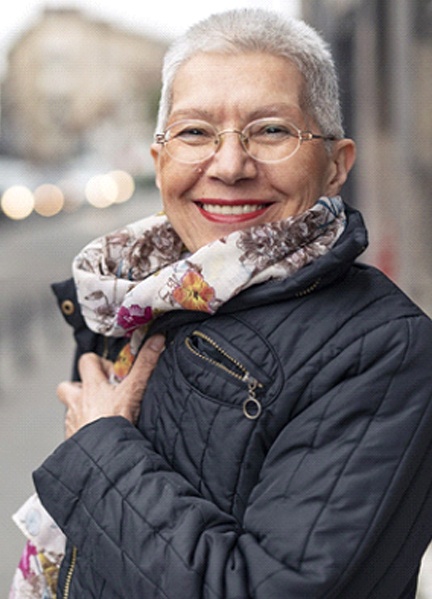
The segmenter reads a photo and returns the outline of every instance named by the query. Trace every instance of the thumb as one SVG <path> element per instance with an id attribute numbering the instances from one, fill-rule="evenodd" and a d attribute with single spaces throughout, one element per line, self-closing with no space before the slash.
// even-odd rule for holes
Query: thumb
<path id="1" fill-rule="evenodd" d="M 145 389 L 148 381 L 156 365 L 161 354 L 165 348 L 165 338 L 162 334 L 157 334 L 146 340 L 135 359 L 131 370 L 126 378 L 122 383 L 122 385 L 132 388 L 136 391 Z"/>

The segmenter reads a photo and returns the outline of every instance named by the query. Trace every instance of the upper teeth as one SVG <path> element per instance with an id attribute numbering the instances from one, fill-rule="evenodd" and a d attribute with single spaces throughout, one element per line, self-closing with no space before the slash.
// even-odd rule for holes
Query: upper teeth
<path id="1" fill-rule="evenodd" d="M 202 208 L 206 211 L 211 213 L 229 215 L 234 215 L 243 214 L 260 210 L 266 206 L 263 204 L 250 204 L 232 205 L 220 204 L 222 205 L 214 204 L 202 204 Z"/>

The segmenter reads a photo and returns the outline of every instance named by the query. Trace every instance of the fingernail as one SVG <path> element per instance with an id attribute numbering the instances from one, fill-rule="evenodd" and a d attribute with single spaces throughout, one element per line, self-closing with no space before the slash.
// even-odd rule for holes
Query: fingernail
<path id="1" fill-rule="evenodd" d="M 152 350 L 156 352 L 160 352 L 164 349 L 165 343 L 165 337 L 162 335 L 154 335 L 154 336 L 150 338 L 148 345 Z"/>

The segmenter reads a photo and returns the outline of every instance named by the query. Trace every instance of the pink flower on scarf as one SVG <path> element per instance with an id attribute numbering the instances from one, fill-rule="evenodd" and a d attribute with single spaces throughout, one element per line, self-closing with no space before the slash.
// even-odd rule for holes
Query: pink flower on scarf
<path id="1" fill-rule="evenodd" d="M 124 306 L 121 307 L 117 315 L 117 321 L 120 326 L 127 331 L 130 331 L 150 322 L 153 318 L 152 308 L 150 306 L 142 307 L 136 304 L 132 304 L 129 308 Z"/>
<path id="2" fill-rule="evenodd" d="M 28 578 L 31 573 L 32 575 L 31 562 L 31 558 L 37 556 L 37 549 L 33 544 L 28 541 L 25 546 L 18 567 L 23 572 L 24 578 Z"/>

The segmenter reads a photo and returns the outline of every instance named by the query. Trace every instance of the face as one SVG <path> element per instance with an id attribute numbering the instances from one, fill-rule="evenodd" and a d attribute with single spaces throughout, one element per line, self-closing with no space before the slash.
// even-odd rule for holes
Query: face
<path id="1" fill-rule="evenodd" d="M 206 161 L 198 164 L 185 164 L 172 159 L 161 144 L 153 144 L 152 150 L 156 171 L 156 180 L 167 216 L 189 250 L 193 252 L 208 243 L 235 231 L 267 222 L 273 222 L 301 213 L 313 205 L 321 195 L 337 195 L 354 160 L 354 143 L 350 140 L 335 141 L 333 152 L 329 155 L 322 140 L 304 142 L 294 156 L 285 161 L 273 164 L 265 164 L 254 161 L 243 149 L 237 135 L 225 134 L 216 154 Z M 289 118 L 298 128 L 320 133 L 315 123 L 308 119 L 301 107 L 302 76 L 291 62 L 284 58 L 262 53 L 227 55 L 202 53 L 194 56 L 179 69 L 173 84 L 173 100 L 168 125 L 183 119 L 198 119 L 208 121 L 219 131 L 230 129 L 242 130 L 252 120 L 272 116 Z"/>

